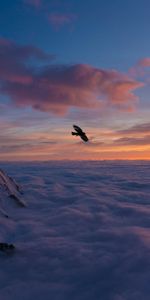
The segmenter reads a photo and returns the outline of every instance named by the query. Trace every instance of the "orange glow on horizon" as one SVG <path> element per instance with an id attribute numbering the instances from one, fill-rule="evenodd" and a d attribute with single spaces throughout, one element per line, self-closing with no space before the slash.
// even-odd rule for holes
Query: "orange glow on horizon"
<path id="1" fill-rule="evenodd" d="M 150 160 L 150 138 L 148 124 L 143 131 L 144 126 L 139 129 L 139 124 L 136 131 L 136 127 L 125 130 L 115 130 L 107 128 L 93 128 L 87 127 L 86 132 L 89 138 L 89 142 L 85 143 L 78 137 L 71 135 L 72 128 L 64 128 L 54 127 L 50 129 L 46 127 L 41 129 L 26 128 L 23 130 L 14 128 L 14 133 L 13 131 L 1 133 L 0 161 L 8 160 L 9 161 L 18 161 L 22 160 L 26 161 L 37 160 L 123 160 Z"/>

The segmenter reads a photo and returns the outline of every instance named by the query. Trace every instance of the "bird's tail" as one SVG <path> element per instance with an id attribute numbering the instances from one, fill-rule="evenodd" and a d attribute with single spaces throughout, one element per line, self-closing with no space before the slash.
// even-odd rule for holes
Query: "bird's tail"
<path id="1" fill-rule="evenodd" d="M 74 135 L 78 136 L 78 133 L 74 132 L 72 132 L 72 135 Z"/>

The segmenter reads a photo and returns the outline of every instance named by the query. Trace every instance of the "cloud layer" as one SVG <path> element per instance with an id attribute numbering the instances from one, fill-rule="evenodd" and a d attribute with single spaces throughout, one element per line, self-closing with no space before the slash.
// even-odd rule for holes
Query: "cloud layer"
<path id="1" fill-rule="evenodd" d="M 12 300 L 20 299 L 25 300 L 42 299 L 47 300 L 51 299 L 60 300 L 89 300 L 93 299 L 114 300 L 149 300 L 150 288 L 149 282 L 150 274 L 149 262 L 150 258 L 150 236 L 149 232 L 150 220 L 150 201 L 149 197 L 150 191 L 149 179 L 150 175 L 150 164 L 138 162 L 130 163 L 86 162 L 66 163 L 47 162 L 43 163 L 0 164 L 8 175 L 13 177 L 22 188 L 27 205 L 27 209 L 18 208 L 7 205 L 7 210 L 12 218 L 7 219 L 0 216 L 1 225 L 0 240 L 16 244 L 16 252 L 10 256 L 0 253 L 0 277 L 1 299 Z"/>
<path id="2" fill-rule="evenodd" d="M 52 65 L 51 60 L 53 56 L 34 46 L 20 46 L 7 40 L 1 39 L 0 42 L 0 92 L 9 96 L 12 102 L 17 106 L 24 107 L 29 106 L 35 109 L 54 113 L 60 115 L 64 115 L 71 107 L 84 108 L 94 108 L 108 105 L 116 108 L 128 110 L 132 109 L 137 96 L 133 92 L 144 84 L 135 80 L 126 75 L 114 70 L 104 70 L 99 68 L 95 68 L 89 65 L 82 64 L 70 65 Z M 43 62 L 45 65 L 39 68 L 39 63 Z"/>

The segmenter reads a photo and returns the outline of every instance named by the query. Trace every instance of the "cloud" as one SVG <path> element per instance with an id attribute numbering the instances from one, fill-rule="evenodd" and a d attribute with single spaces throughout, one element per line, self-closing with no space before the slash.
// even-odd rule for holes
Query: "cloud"
<path id="1" fill-rule="evenodd" d="M 93 144 L 97 145 L 96 144 L 100 146 L 107 147 L 111 147 L 112 145 L 117 146 L 122 146 L 120 145 L 127 146 L 132 145 L 130 146 L 150 145 L 150 123 L 144 123 L 142 124 L 137 124 L 128 128 L 120 130 L 110 132 L 110 133 L 108 136 L 108 141 L 105 141 L 101 142 L 101 145 L 100 144 L 100 142 L 96 143 Z"/>
<path id="2" fill-rule="evenodd" d="M 73 14 L 69 14 L 55 13 L 51 13 L 48 15 L 48 19 L 52 26 L 54 26 L 54 28 L 59 29 L 61 29 L 59 28 L 65 25 L 70 24 L 76 19 L 76 16 Z"/>
<path id="3" fill-rule="evenodd" d="M 144 78 L 145 80 L 145 82 L 147 82 L 146 77 L 150 75 L 149 73 L 150 61 L 150 57 L 146 57 L 144 58 L 139 60 L 133 67 L 129 69 L 129 73 L 130 75 L 135 77 Z"/>
<path id="4" fill-rule="evenodd" d="M 28 209 L 24 211 L 13 207 L 9 208 L 11 218 L 7 220 L 1 217 L 1 226 L 0 237 L 2 241 L 13 242 L 16 246 L 16 254 L 8 258 L 2 252 L 0 273 L 1 285 L 1 298 L 9 300 L 23 299 L 27 299 L 84 300 L 98 299 L 109 300 L 149 300 L 149 293 L 150 289 L 149 282 L 150 270 L 149 266 L 150 252 L 150 239 L 149 230 L 150 218 L 149 195 L 150 191 L 149 178 L 150 163 L 104 162 L 55 162 L 32 163 L 22 163 L 2 164 L 2 168 L 22 186 L 25 200 L 28 204 Z"/>
<path id="5" fill-rule="evenodd" d="M 137 138 L 131 137 L 125 137 L 118 139 L 114 141 L 114 144 L 123 145 L 150 145 L 150 135 L 145 135 L 147 136 Z"/>
<path id="6" fill-rule="evenodd" d="M 0 92 L 5 95 L 9 96 L 13 104 L 19 107 L 26 107 L 28 106 L 41 111 L 50 112 L 59 115 L 65 115 L 71 107 L 82 108 L 99 108 L 108 105 L 115 108 L 125 110 L 130 110 L 133 108 L 135 101 L 139 98 L 134 94 L 134 90 L 143 86 L 143 83 L 137 81 L 115 70 L 105 70 L 87 65 L 83 64 L 65 65 L 52 65 L 51 61 L 55 56 L 46 53 L 37 47 L 31 46 L 20 46 L 7 40 L 0 40 Z M 44 66 L 39 68 L 38 63 L 44 62 Z"/>
<path id="7" fill-rule="evenodd" d="M 46 133 L 43 127 L 43 123 L 39 116 L 39 120 L 34 119 L 33 115 L 32 121 L 27 118 L 22 118 L 12 121 L 4 121 L 0 120 L 0 126 L 1 130 L 0 135 L 0 156 L 9 156 L 16 155 L 14 154 L 20 155 L 23 153 L 34 153 L 44 152 L 44 151 L 48 152 L 50 147 L 51 147 L 55 148 L 58 143 L 59 140 L 55 131 L 54 133 L 52 128 L 51 127 L 51 132 Z M 38 131 L 35 131 L 34 123 L 36 122 L 36 126 L 40 125 L 38 129 Z"/>
<path id="8" fill-rule="evenodd" d="M 17 83 L 23 85 L 27 85 L 32 82 L 33 73 L 32 67 L 28 65 L 29 60 L 36 59 L 34 60 L 42 61 L 46 61 L 50 60 L 55 57 L 53 56 L 45 53 L 40 49 L 34 46 L 29 45 L 27 46 L 19 46 L 15 43 L 5 39 L 0 39 L 0 79 L 1 87 L 3 87 L 6 83 L 6 85 L 11 83 L 13 84 Z"/>
<path id="9" fill-rule="evenodd" d="M 57 30 L 64 26 L 65 25 L 71 25 L 75 21 L 77 17 L 76 15 L 72 13 L 68 13 L 64 12 L 64 13 L 58 11 L 58 9 L 61 10 L 59 9 L 66 11 L 66 9 L 68 6 L 68 4 L 66 3 L 61 2 L 54 0 L 53 2 L 52 0 L 48 2 L 47 3 L 42 0 L 24 0 L 24 3 L 29 6 L 32 6 L 35 10 L 40 9 L 40 13 L 41 11 L 43 15 L 53 27 L 54 28 Z M 57 9 L 57 13 L 56 11 Z M 67 10 L 68 12 L 68 9 Z"/>
<path id="10" fill-rule="evenodd" d="M 150 123 L 145 123 L 141 124 L 138 124 L 126 129 L 116 131 L 118 132 L 116 133 L 123 134 L 145 134 L 150 133 Z"/>
<path id="11" fill-rule="evenodd" d="M 128 149 L 129 151 L 129 145 L 130 147 L 131 145 L 130 150 L 134 147 L 136 146 L 136 150 L 141 150 L 141 146 L 146 146 L 145 149 L 149 146 L 150 146 L 150 123 L 145 123 L 141 124 L 138 124 L 130 127 L 126 129 L 118 130 L 114 130 L 107 131 L 105 130 L 104 132 L 99 130 L 99 133 L 92 139 L 91 137 L 88 144 L 88 148 L 99 149 L 107 151 L 107 150 L 111 149 L 112 153 L 114 150 L 119 151 L 116 149 L 120 149 L 121 146 L 123 151 Z"/>
<path id="12" fill-rule="evenodd" d="M 147 58 L 144 58 L 140 60 L 139 59 L 138 65 L 142 67 L 150 67 L 150 57 L 145 57 Z"/>
<path id="13" fill-rule="evenodd" d="M 42 2 L 42 0 L 24 0 L 24 3 L 32 6 L 35 8 L 39 8 L 41 6 Z"/>
<path id="14" fill-rule="evenodd" d="M 150 123 L 145 123 L 141 124 L 137 124 L 128 128 L 120 130 L 113 130 L 106 132 L 100 134 L 100 140 L 96 138 L 95 136 L 94 141 L 90 140 L 92 142 L 88 144 L 88 147 L 104 149 L 106 151 L 110 149 L 113 153 L 113 151 L 119 151 L 116 149 L 122 149 L 122 151 L 129 151 L 129 145 L 130 147 L 131 145 L 130 150 L 134 149 L 136 147 L 136 151 L 141 151 L 141 147 L 139 146 L 145 146 L 144 148 L 142 147 L 142 150 L 149 148 L 150 144 Z"/>

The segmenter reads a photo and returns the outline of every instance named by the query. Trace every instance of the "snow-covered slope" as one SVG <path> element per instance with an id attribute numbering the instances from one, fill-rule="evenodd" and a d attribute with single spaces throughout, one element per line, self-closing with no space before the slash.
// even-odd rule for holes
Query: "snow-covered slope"
<path id="1" fill-rule="evenodd" d="M 10 206 L 11 208 L 12 202 L 14 202 L 20 206 L 25 206 L 25 203 L 22 198 L 21 190 L 18 184 L 9 176 L 2 170 L 0 168 L 0 211 L 4 216 L 8 217 L 8 215 L 6 211 L 6 207 Z M 8 200 L 12 199 L 11 200 L 11 201 Z"/>

